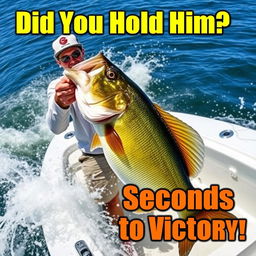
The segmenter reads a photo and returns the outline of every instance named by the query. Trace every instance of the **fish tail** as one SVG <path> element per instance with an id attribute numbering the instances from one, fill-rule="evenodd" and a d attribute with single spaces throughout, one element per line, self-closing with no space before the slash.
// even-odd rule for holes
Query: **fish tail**
<path id="1" fill-rule="evenodd" d="M 236 219 L 237 217 L 231 213 L 224 211 L 218 210 L 220 211 L 201 211 L 199 212 L 195 215 L 194 216 L 197 221 L 201 219 L 206 219 L 210 220 L 215 219 Z M 179 256 L 188 256 L 192 248 L 196 241 L 192 241 L 188 239 L 184 239 L 184 240 L 179 242 Z"/>

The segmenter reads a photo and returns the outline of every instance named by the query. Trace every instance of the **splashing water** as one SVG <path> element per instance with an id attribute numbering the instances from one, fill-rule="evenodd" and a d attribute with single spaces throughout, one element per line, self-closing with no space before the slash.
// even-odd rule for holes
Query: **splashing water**
<path id="1" fill-rule="evenodd" d="M 70 186 L 65 180 L 60 178 L 53 183 L 54 177 L 34 176 L 31 168 L 26 162 L 15 159 L 8 161 L 8 155 L 1 155 L 1 159 L 5 160 L 3 169 L 1 175 L 2 182 L 8 180 L 10 184 L 9 190 L 6 196 L 7 201 L 6 206 L 6 212 L 4 216 L 0 217 L 1 228 L 0 239 L 0 256 L 7 252 L 13 255 L 25 255 L 25 250 L 32 250 L 34 255 L 40 255 L 47 253 L 44 242 L 42 239 L 31 244 L 31 233 L 35 236 L 41 233 L 41 226 L 50 226 L 54 225 L 58 226 L 59 233 L 52 235 L 51 243 L 55 237 L 64 239 L 67 236 L 77 233 L 81 229 L 96 241 L 99 248 L 103 249 L 111 254 L 111 251 L 116 250 L 103 235 L 102 231 L 107 229 L 113 233 L 117 231 L 110 227 L 103 220 L 102 216 L 98 211 L 96 206 L 85 192 L 83 188 L 78 185 Z M 62 212 L 65 208 L 65 213 Z M 72 220 L 72 223 L 68 220 Z"/>
<path id="2" fill-rule="evenodd" d="M 244 108 L 245 102 L 244 97 L 239 97 L 240 103 L 240 107 L 239 108 L 240 110 Z"/>
<path id="3" fill-rule="evenodd" d="M 214 117 L 214 119 L 227 122 L 235 124 L 246 127 L 252 129 L 256 129 L 256 122 L 254 120 L 250 120 L 243 118 L 235 117 L 231 114 L 229 115 L 228 115 L 224 117 L 222 117 L 218 116 Z"/>
<path id="4" fill-rule="evenodd" d="M 62 177 L 50 177 L 40 176 L 41 170 L 41 163 L 48 144 L 52 138 L 45 121 L 45 116 L 47 109 L 47 103 L 46 89 L 53 76 L 41 76 L 17 92 L 13 93 L 7 97 L 3 97 L 0 104 L 0 159 L 1 163 L 0 182 L 1 207 L 0 226 L 0 255 L 7 256 L 40 255 L 49 255 L 42 229 L 50 223 L 58 225 L 60 233 L 52 234 L 52 238 L 68 236 L 82 228 L 96 243 L 97 247 L 109 255 L 115 252 L 120 253 L 120 248 L 115 246 L 116 241 L 117 227 L 108 224 L 110 219 L 103 213 L 99 211 L 97 206 L 78 184 L 72 186 Z M 140 50 L 135 57 L 125 56 L 123 61 L 117 64 L 145 90 L 152 80 L 151 74 L 159 62 L 155 59 L 143 60 Z M 111 242 L 109 238 L 110 233 L 114 237 Z M 69 218 L 74 223 L 68 223 Z M 62 232 L 69 227 L 68 232 Z M 65 208 L 65 214 L 61 213 Z M 122 252 L 126 250 L 123 247 Z"/>
<path id="5" fill-rule="evenodd" d="M 58 233 L 52 233 L 52 237 L 51 242 L 57 238 L 65 241 L 66 236 L 73 235 L 77 233 L 81 229 L 88 234 L 98 242 L 98 247 L 110 252 L 116 249 L 104 238 L 101 228 L 110 228 L 104 221 L 96 206 L 86 194 L 83 188 L 78 185 L 71 186 L 63 179 L 58 179 L 53 185 L 51 177 L 40 177 L 28 173 L 32 169 L 25 163 L 23 163 L 23 169 L 21 173 L 14 173 L 11 175 L 15 177 L 15 187 L 9 190 L 7 194 L 6 212 L 4 216 L 0 218 L 1 228 L 0 240 L 2 241 L 0 248 L 0 254 L 3 255 L 8 251 L 12 255 L 25 255 L 25 251 L 32 250 L 34 255 L 42 255 L 41 252 L 47 253 L 45 246 L 44 240 L 40 239 L 31 244 L 31 234 L 38 235 L 41 233 L 41 226 L 49 227 L 53 225 L 57 226 Z M 21 161 L 16 161 L 16 166 L 11 166 L 20 171 Z M 6 166 L 6 170 L 11 170 L 10 166 Z M 9 172 L 5 176 L 11 176 Z M 73 223 L 69 223 L 71 219 Z"/>
<path id="6" fill-rule="evenodd" d="M 41 233 L 38 225 L 30 225 L 33 221 L 33 215 L 36 216 L 36 205 L 32 203 L 32 199 L 35 194 L 29 190 L 31 183 L 34 179 L 38 179 L 40 168 L 39 162 L 42 158 L 48 142 L 51 136 L 44 121 L 45 105 L 46 95 L 43 87 L 48 83 L 49 78 L 45 77 L 33 81 L 26 87 L 17 92 L 2 98 L 0 112 L 0 159 L 1 163 L 0 182 L 0 191 L 3 200 L 1 200 L 0 235 L 0 255 L 23 255 L 32 250 L 35 255 L 47 255 L 47 248 L 39 250 L 37 245 L 41 243 L 42 247 L 44 243 L 35 238 Z M 34 240 L 34 244 L 28 242 Z"/>
<path id="7" fill-rule="evenodd" d="M 255 119 L 256 113 L 254 113 L 256 110 L 254 107 L 256 104 L 255 102 L 252 106 L 252 108 L 254 112 L 250 112 L 248 111 L 244 113 L 240 111 L 245 110 L 246 106 L 245 107 L 246 103 L 244 97 L 238 97 L 240 104 L 237 104 L 236 107 L 238 109 L 238 113 L 241 115 L 238 117 L 237 117 L 232 114 L 230 114 L 226 112 L 224 116 L 220 116 L 218 115 L 214 117 L 214 119 L 223 121 L 235 124 L 246 127 L 252 129 L 256 129 L 256 123 Z"/>
<path id="8" fill-rule="evenodd" d="M 160 63 L 160 61 L 156 57 L 152 57 L 144 56 L 142 50 L 138 50 L 135 57 L 129 56 L 127 56 L 120 52 L 121 53 L 117 53 L 125 58 L 121 61 L 117 62 L 117 64 L 114 60 L 113 63 L 117 65 L 127 76 L 131 78 L 131 80 L 135 81 L 138 86 L 143 90 L 146 91 L 148 87 L 151 82 L 157 82 L 157 80 L 151 76 L 155 69 L 164 65 Z M 114 57 L 113 51 L 114 50 L 110 48 L 110 49 L 104 51 L 105 56 L 110 59 Z"/>

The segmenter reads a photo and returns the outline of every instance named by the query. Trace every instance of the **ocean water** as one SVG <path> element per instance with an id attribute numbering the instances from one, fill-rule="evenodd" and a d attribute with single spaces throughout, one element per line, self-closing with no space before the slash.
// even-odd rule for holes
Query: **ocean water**
<path id="1" fill-rule="evenodd" d="M 47 109 L 47 99 L 46 92 L 49 82 L 63 73 L 55 63 L 50 43 L 61 33 L 60 21 L 56 17 L 56 35 L 15 35 L 15 10 L 38 10 L 43 14 L 48 10 L 75 10 L 78 15 L 101 14 L 105 16 L 105 35 L 93 35 L 85 34 L 77 37 L 86 48 L 86 57 L 93 56 L 101 50 L 116 64 L 130 76 L 151 98 L 167 110 L 194 114 L 223 120 L 256 129 L 256 81 L 255 76 L 256 66 L 255 62 L 256 46 L 255 40 L 256 30 L 255 1 L 247 0 L 240 3 L 229 0 L 225 1 L 199 1 L 188 0 L 180 2 L 174 1 L 108 1 L 104 3 L 100 1 L 39 1 L 19 0 L 12 4 L 6 1 L 1 1 L 0 47 L 1 53 L 0 63 L 1 71 L 0 102 L 0 255 L 48 255 L 41 227 L 47 212 L 53 212 L 57 201 L 65 195 L 77 195 L 79 188 L 73 191 L 67 186 L 56 187 L 54 200 L 41 200 L 49 197 L 49 183 L 40 176 L 43 157 L 52 136 L 45 122 L 45 116 Z M 220 10 L 227 10 L 231 16 L 231 26 L 225 29 L 223 35 L 194 36 L 190 35 L 170 35 L 166 32 L 162 35 L 108 35 L 108 14 L 109 10 L 125 10 L 127 14 L 138 14 L 143 10 L 148 10 L 151 15 L 157 10 L 163 10 L 165 14 L 165 31 L 167 31 L 168 11 L 173 10 L 192 10 L 197 14 L 213 14 Z"/>

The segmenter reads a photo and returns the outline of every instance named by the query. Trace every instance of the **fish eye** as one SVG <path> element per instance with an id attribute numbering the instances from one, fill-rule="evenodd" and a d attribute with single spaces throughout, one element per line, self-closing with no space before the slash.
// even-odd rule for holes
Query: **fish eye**
<path id="1" fill-rule="evenodd" d="M 108 70 L 107 68 L 106 75 L 108 79 L 112 80 L 116 79 L 117 75 L 117 73 L 112 69 L 114 68 L 109 68 Z"/>

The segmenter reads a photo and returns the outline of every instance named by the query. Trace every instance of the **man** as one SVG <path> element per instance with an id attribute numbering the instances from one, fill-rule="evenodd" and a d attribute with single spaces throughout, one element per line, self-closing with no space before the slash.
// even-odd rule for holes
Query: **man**
<path id="1" fill-rule="evenodd" d="M 76 102 L 75 93 L 76 86 L 71 80 L 64 76 L 50 82 L 47 93 L 49 102 L 48 105 L 48 110 L 46 118 L 50 129 L 53 133 L 58 134 L 66 130 L 69 124 L 70 117 L 72 117 L 75 131 L 75 135 L 78 141 L 78 146 L 84 154 L 78 159 L 81 162 L 83 175 L 85 177 L 88 188 L 90 192 L 101 191 L 100 197 L 96 199 L 98 202 L 103 203 L 103 207 L 113 219 L 113 223 L 116 223 L 119 216 L 123 215 L 123 211 L 118 196 L 117 177 L 106 162 L 102 149 L 97 149 L 90 153 L 90 146 L 93 136 L 95 133 L 93 126 L 83 118 L 79 110 Z M 75 36 L 71 34 L 72 35 L 61 35 L 51 44 L 54 51 L 54 58 L 59 66 L 65 68 L 71 68 L 76 64 L 84 60 L 84 50 L 81 44 L 77 40 Z"/>

